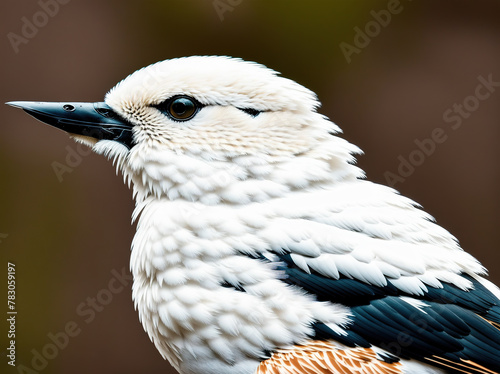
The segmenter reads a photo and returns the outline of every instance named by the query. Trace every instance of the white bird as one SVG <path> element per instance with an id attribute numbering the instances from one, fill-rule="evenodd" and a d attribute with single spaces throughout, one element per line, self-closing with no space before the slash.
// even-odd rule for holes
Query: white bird
<path id="1" fill-rule="evenodd" d="M 96 152 L 112 158 L 128 183 L 132 182 L 136 206 L 132 219 L 137 220 L 137 232 L 132 243 L 131 270 L 134 278 L 133 298 L 144 328 L 162 356 L 181 373 L 189 374 L 446 373 L 494 374 L 500 372 L 500 289 L 484 278 L 486 268 L 459 247 L 457 240 L 414 203 L 390 188 L 366 181 L 362 170 L 353 164 L 360 149 L 339 137 L 340 128 L 315 111 L 319 105 L 315 93 L 261 65 L 227 57 L 196 56 L 163 61 L 140 70 L 123 80 L 107 94 L 104 103 L 63 103 L 11 102 L 35 117 L 70 133 L 74 139 L 90 146 Z"/>

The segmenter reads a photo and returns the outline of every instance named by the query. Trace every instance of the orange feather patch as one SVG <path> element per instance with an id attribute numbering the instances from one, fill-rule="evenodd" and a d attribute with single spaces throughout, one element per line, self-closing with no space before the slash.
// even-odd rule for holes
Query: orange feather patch
<path id="1" fill-rule="evenodd" d="M 500 330 L 500 323 L 495 322 L 487 319 L 486 318 L 484 319 L 495 327 Z"/>
<path id="2" fill-rule="evenodd" d="M 460 372 L 468 374 L 499 374 L 498 372 L 491 370 L 480 365 L 474 362 L 469 360 L 453 361 L 437 356 L 433 356 L 432 358 L 426 358 L 428 361 L 440 364 L 440 365 L 448 367 Z"/>
<path id="3" fill-rule="evenodd" d="M 347 374 L 402 374 L 402 366 L 399 362 L 389 363 L 378 358 L 374 350 L 369 348 L 340 348 L 332 343 L 320 341 L 312 341 L 305 345 L 296 345 L 289 349 L 279 350 L 272 355 L 272 357 L 262 362 L 257 369 L 256 374 Z"/>

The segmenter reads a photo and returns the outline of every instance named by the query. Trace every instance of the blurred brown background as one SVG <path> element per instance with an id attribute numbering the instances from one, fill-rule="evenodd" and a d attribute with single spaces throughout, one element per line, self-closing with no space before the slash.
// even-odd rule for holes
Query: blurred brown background
<path id="1" fill-rule="evenodd" d="M 500 190 L 500 88 L 494 84 L 480 92 L 485 99 L 474 98 L 481 77 L 500 83 L 500 2 L 481 0 L 460 1 L 402 0 L 388 22 L 380 12 L 396 1 L 319 1 L 219 0 L 133 1 L 61 0 L 57 10 L 53 0 L 3 0 L 0 6 L 2 36 L 0 68 L 3 100 L 78 101 L 101 101 L 109 88 L 138 68 L 163 59 L 194 54 L 223 54 L 261 62 L 315 91 L 323 104 L 321 111 L 344 129 L 345 137 L 366 151 L 358 160 L 370 179 L 387 185 L 386 172 L 397 174 L 402 159 L 419 162 L 415 140 L 428 139 L 436 128 L 442 128 L 447 139 L 395 187 L 417 201 L 443 225 L 460 239 L 461 245 L 489 268 L 492 280 L 500 284 L 499 246 Z M 6 364 L 5 352 L 0 363 L 0 372 L 81 373 L 173 373 L 157 352 L 140 325 L 131 300 L 131 281 L 110 281 L 128 267 L 130 243 L 135 229 L 129 222 L 134 202 L 110 162 L 75 145 L 65 133 L 46 126 L 16 109 L 0 105 L 2 119 L 0 142 L 0 221 L 1 295 L 5 295 L 7 260 L 17 264 L 17 362 L 34 371 L 17 371 Z M 444 121 L 443 115 L 465 101 L 467 108 L 459 128 L 452 129 L 459 119 Z M 53 169 L 55 162 L 72 169 L 58 178 Z M 346 57 L 339 44 L 345 43 L 358 50 Z M 1 351 L 5 351 L 7 324 L 0 333 Z M 356 39 L 357 29 L 373 35 Z M 78 336 L 64 338 L 65 327 Z M 45 363 L 36 353 L 51 357 Z M 24 25 L 35 21 L 35 31 Z M 58 348 L 50 339 L 58 336 Z"/>

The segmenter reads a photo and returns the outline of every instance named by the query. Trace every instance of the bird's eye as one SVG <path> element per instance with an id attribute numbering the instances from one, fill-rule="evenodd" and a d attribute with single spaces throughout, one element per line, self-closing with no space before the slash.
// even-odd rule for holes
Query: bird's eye
<path id="1" fill-rule="evenodd" d="M 178 121 L 185 121 L 189 120 L 194 117 L 199 110 L 201 106 L 196 100 L 188 96 L 176 96 L 157 106 L 159 110 L 165 113 L 171 118 Z"/>

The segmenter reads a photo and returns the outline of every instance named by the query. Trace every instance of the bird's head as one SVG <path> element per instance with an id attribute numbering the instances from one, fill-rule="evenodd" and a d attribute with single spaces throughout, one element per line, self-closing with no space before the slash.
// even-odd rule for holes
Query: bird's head
<path id="1" fill-rule="evenodd" d="M 359 149 L 344 140 L 333 135 L 341 130 L 315 111 L 319 104 L 313 92 L 261 65 L 233 58 L 216 56 L 194 56 L 163 61 L 134 72 L 108 92 L 103 103 L 63 103 L 11 102 L 42 121 L 69 132 L 75 139 L 88 145 L 96 152 L 113 158 L 126 177 L 133 182 L 138 201 L 150 196 L 199 201 L 209 204 L 224 202 L 236 204 L 279 196 L 289 191 L 362 176 L 362 172 L 352 164 Z"/>

